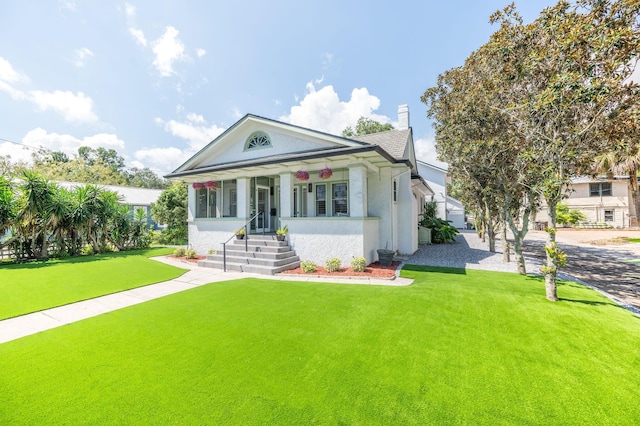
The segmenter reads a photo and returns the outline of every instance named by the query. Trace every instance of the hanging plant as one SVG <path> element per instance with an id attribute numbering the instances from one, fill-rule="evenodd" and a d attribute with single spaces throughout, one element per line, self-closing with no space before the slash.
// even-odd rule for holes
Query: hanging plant
<path id="1" fill-rule="evenodd" d="M 328 167 L 326 167 L 320 171 L 318 175 L 321 179 L 329 179 L 332 175 L 332 169 Z"/>
<path id="2" fill-rule="evenodd" d="M 192 186 L 195 190 L 199 190 L 204 188 L 204 184 L 203 183 L 195 182 L 192 185 Z"/>
<path id="3" fill-rule="evenodd" d="M 205 187 L 211 189 L 217 189 L 218 185 L 217 182 L 212 181 L 208 181 L 204 183 L 204 185 Z"/>
<path id="4" fill-rule="evenodd" d="M 295 177 L 299 180 L 303 181 L 307 181 L 308 180 L 310 176 L 308 172 L 303 170 L 299 170 L 295 173 Z"/>

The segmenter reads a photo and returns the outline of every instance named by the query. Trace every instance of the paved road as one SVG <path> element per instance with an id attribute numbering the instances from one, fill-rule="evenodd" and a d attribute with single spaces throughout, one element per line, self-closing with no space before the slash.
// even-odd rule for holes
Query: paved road
<path id="1" fill-rule="evenodd" d="M 558 246 L 567 253 L 568 264 L 563 271 L 635 307 L 640 308 L 640 243 L 627 243 L 611 241 L 617 237 L 640 238 L 640 231 L 600 230 L 564 230 L 560 229 L 557 235 Z M 545 262 L 543 247 L 546 237 L 546 232 L 532 231 L 526 236 L 524 250 L 526 255 L 541 262 Z M 628 262 L 635 260 L 639 262 Z"/>

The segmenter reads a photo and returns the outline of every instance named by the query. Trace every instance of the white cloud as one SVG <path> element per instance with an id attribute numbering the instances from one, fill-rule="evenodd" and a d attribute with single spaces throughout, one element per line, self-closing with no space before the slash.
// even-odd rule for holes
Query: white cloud
<path id="1" fill-rule="evenodd" d="M 198 57 L 199 58 L 203 57 L 206 53 L 206 50 L 202 48 L 198 48 L 197 50 L 196 48 L 196 54 Z"/>
<path id="2" fill-rule="evenodd" d="M 175 74 L 173 66 L 176 61 L 183 61 L 188 59 L 188 56 L 184 53 L 185 49 L 184 45 L 178 38 L 179 31 L 174 26 L 168 26 L 162 36 L 153 42 L 152 49 L 155 56 L 153 63 L 161 76 L 170 76 Z"/>
<path id="3" fill-rule="evenodd" d="M 232 115 L 235 120 L 238 120 L 243 117 L 243 115 L 241 111 L 240 111 L 238 107 L 234 107 L 232 111 Z"/>
<path id="4" fill-rule="evenodd" d="M 20 161 L 31 162 L 31 154 L 41 147 L 50 150 L 63 152 L 70 156 L 76 155 L 77 151 L 80 146 L 88 146 L 92 148 L 103 147 L 109 149 L 114 149 L 119 152 L 124 151 L 125 143 L 114 134 L 102 133 L 82 138 L 78 138 L 72 135 L 66 134 L 50 133 L 39 127 L 28 132 L 23 138 L 20 145 L 6 142 L 0 144 L 0 152 L 4 155 L 10 155 L 13 161 Z"/>
<path id="5" fill-rule="evenodd" d="M 0 57 L 0 81 L 13 84 L 18 83 L 25 83 L 29 82 L 29 78 L 24 74 L 16 71 L 8 61 L 2 57 Z"/>
<path id="6" fill-rule="evenodd" d="M 437 159 L 437 153 L 434 139 L 430 137 L 428 138 L 420 138 L 415 140 L 414 144 L 416 156 L 417 159 L 440 167 L 445 167 L 448 165 L 446 163 L 442 162 Z"/>
<path id="7" fill-rule="evenodd" d="M 125 3 L 125 12 L 126 16 L 128 19 L 132 19 L 135 18 L 136 14 L 136 7 L 128 3 Z"/>
<path id="8" fill-rule="evenodd" d="M 334 55 L 331 53 L 327 52 L 323 54 L 322 66 L 325 70 L 329 68 L 331 65 L 333 61 Z"/>
<path id="9" fill-rule="evenodd" d="M 60 0 L 59 3 L 61 6 L 61 7 L 70 11 L 75 12 L 77 9 L 77 5 L 75 1 L 71 0 Z"/>
<path id="10" fill-rule="evenodd" d="M 86 64 L 86 59 L 91 56 L 94 56 L 94 53 L 89 49 L 85 47 L 82 48 L 74 50 L 76 59 L 73 62 L 76 67 L 82 67 Z"/>
<path id="11" fill-rule="evenodd" d="M 98 118 L 93 111 L 93 102 L 90 97 L 81 92 L 74 93 L 69 91 L 64 91 L 58 90 L 51 92 L 37 91 L 30 91 L 32 101 L 37 105 L 39 109 L 44 111 L 50 109 L 55 111 L 62 115 L 66 121 L 80 123 L 96 122 Z"/>
<path id="12" fill-rule="evenodd" d="M 128 29 L 130 33 L 133 37 L 137 43 L 143 47 L 147 47 L 148 43 L 144 34 L 142 30 L 135 28 L 132 27 Z"/>
<path id="13" fill-rule="evenodd" d="M 341 101 L 333 86 L 329 85 L 316 90 L 312 82 L 308 82 L 306 87 L 308 92 L 298 105 L 292 107 L 289 115 L 281 116 L 280 120 L 301 126 L 338 135 L 348 126 L 354 126 L 359 118 L 363 116 L 384 123 L 390 122 L 389 118 L 383 115 L 373 114 L 380 107 L 380 100 L 375 96 L 369 94 L 367 88 L 353 89 L 349 101 Z"/>
<path id="14" fill-rule="evenodd" d="M 186 148 L 180 149 L 175 147 L 159 148 L 153 148 L 138 150 L 134 155 L 137 160 L 149 165 L 150 168 L 164 174 L 172 171 L 223 132 L 226 129 L 213 125 L 209 125 L 201 114 L 188 113 L 185 121 L 169 120 L 164 120 L 158 117 L 154 120 L 156 124 L 160 126 L 167 132 L 174 136 L 189 142 Z"/>

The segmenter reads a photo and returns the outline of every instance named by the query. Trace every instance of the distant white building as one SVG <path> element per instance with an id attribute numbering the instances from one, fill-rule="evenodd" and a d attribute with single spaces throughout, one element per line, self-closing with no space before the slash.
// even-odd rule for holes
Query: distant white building
<path id="1" fill-rule="evenodd" d="M 446 188 L 448 178 L 446 169 L 424 161 L 418 160 L 417 164 L 419 175 L 424 178 L 427 183 L 434 193 L 433 199 L 438 203 L 438 217 L 451 221 L 453 226 L 460 229 L 464 228 L 465 218 L 464 207 L 461 202 L 448 196 Z"/>

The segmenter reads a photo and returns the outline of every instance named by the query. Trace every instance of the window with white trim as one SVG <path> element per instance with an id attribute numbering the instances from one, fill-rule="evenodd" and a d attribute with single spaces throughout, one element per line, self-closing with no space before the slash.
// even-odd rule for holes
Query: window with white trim
<path id="1" fill-rule="evenodd" d="M 348 186 L 347 182 L 340 182 L 336 183 L 332 183 L 332 216 L 349 216 L 348 203 Z"/>
<path id="2" fill-rule="evenodd" d="M 589 186 L 590 196 L 594 197 L 605 196 L 612 196 L 612 186 L 611 182 L 599 182 L 597 183 L 590 183 Z"/>
<path id="3" fill-rule="evenodd" d="M 316 200 L 316 216 L 327 216 L 326 193 L 326 184 L 317 184 L 315 188 Z"/>
<path id="4" fill-rule="evenodd" d="M 614 222 L 615 218 L 615 210 L 611 209 L 612 210 L 604 210 L 604 221 L 607 222 Z"/>
<path id="5" fill-rule="evenodd" d="M 195 190 L 196 200 L 196 207 L 195 218 L 213 218 L 217 217 L 217 189 L 206 188 Z"/>

